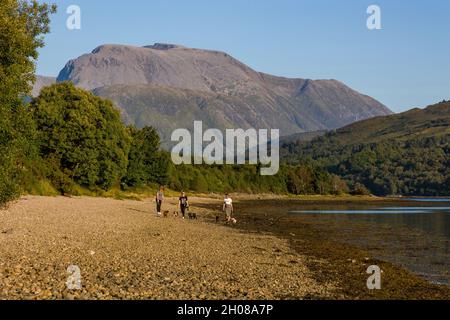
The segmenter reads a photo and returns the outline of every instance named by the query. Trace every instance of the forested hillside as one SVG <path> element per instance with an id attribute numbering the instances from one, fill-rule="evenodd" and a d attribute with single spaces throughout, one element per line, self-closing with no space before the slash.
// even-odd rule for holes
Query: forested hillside
<path id="1" fill-rule="evenodd" d="M 371 192 L 380 195 L 413 195 L 434 196 L 450 194 L 450 101 L 444 101 L 438 104 L 430 106 L 425 109 L 414 109 L 405 113 L 371 119 L 359 122 L 329 133 L 310 142 L 290 142 L 283 145 L 282 155 L 287 162 L 296 164 L 303 163 L 312 163 L 342 177 L 352 186 L 362 182 Z"/>

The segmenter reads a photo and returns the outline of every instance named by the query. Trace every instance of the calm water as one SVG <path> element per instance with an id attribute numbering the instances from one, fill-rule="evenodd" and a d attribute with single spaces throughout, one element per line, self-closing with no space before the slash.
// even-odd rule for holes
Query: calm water
<path id="1" fill-rule="evenodd" d="M 289 212 L 291 214 L 301 215 L 314 220 L 315 225 L 325 230 L 329 228 L 338 231 L 338 240 L 360 246 L 372 253 L 376 257 L 400 265 L 425 278 L 435 283 L 441 283 L 450 284 L 450 206 L 448 206 L 450 199 L 417 199 L 417 206 L 404 206 L 400 205 L 396 206 L 374 207 L 355 206 L 347 207 L 342 206 L 338 207 L 315 206 L 310 208 L 306 206 L 301 210 Z"/>
<path id="2" fill-rule="evenodd" d="M 408 200 L 420 202 L 450 202 L 450 198 L 407 198 L 404 200 Z"/>

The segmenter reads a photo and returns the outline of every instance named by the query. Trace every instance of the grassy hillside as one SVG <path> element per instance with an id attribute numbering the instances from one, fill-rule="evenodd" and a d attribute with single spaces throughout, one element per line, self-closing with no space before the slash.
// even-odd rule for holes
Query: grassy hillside
<path id="1" fill-rule="evenodd" d="M 217 128 L 222 130 L 226 128 L 232 128 L 236 125 L 243 128 L 250 128 L 253 115 L 248 108 L 240 99 L 223 95 L 214 95 L 203 92 L 196 92 L 191 90 L 149 85 L 129 86 L 116 85 L 111 87 L 106 87 L 93 90 L 96 95 L 111 98 L 122 111 L 122 117 L 126 124 L 131 124 L 141 128 L 145 126 L 151 126 L 157 129 L 164 147 L 168 149 L 171 145 L 170 136 L 173 131 L 179 128 L 186 128 L 193 131 L 193 121 L 202 121 L 205 128 Z M 257 122 L 257 126 L 262 127 L 266 126 L 266 122 Z"/>
<path id="2" fill-rule="evenodd" d="M 403 141 L 420 138 L 442 136 L 450 133 L 450 103 L 449 101 L 430 106 L 425 109 L 413 109 L 404 113 L 374 118 L 352 124 L 336 131 L 334 142 L 343 145 L 363 143 L 374 143 L 394 139 Z"/>
<path id="3" fill-rule="evenodd" d="M 355 123 L 308 142 L 299 141 L 285 143 L 282 147 L 282 155 L 287 162 L 294 163 L 306 163 L 311 162 L 339 175 L 349 182 L 351 186 L 361 182 L 374 193 L 381 195 L 397 194 L 410 195 L 426 195 L 433 196 L 450 194 L 450 101 L 444 101 L 438 104 L 430 106 L 425 109 L 414 109 L 401 114 L 375 118 Z"/>

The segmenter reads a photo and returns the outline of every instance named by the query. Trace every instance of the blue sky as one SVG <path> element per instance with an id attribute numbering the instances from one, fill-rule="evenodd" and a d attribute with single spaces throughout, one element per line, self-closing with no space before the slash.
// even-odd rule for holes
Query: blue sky
<path id="1" fill-rule="evenodd" d="M 38 63 L 38 74 L 55 76 L 68 60 L 91 51 L 99 45 L 107 43 L 127 44 L 141 46 L 159 42 L 180 44 L 184 46 L 225 51 L 256 70 L 281 76 L 317 79 L 337 79 L 357 90 L 375 98 L 395 111 L 401 111 L 416 107 L 423 107 L 450 97 L 450 0 L 371 0 L 225 0 L 136 0 L 118 1 L 96 0 L 53 0 L 59 7 L 58 13 L 52 17 L 51 34 L 46 36 L 46 47 L 40 51 Z M 382 30 L 368 30 L 366 26 L 367 8 L 372 3 L 381 7 Z M 79 5 L 82 12 L 82 29 L 69 31 L 66 27 L 68 5 Z"/>

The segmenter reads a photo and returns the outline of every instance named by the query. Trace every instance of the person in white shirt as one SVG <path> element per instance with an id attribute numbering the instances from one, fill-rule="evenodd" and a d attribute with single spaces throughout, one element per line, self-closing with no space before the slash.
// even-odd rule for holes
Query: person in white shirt
<path id="1" fill-rule="evenodd" d="M 223 207 L 223 211 L 225 212 L 228 223 L 229 222 L 232 220 L 233 212 L 234 212 L 232 200 L 229 196 L 230 195 L 226 194 L 224 200 Z"/>

